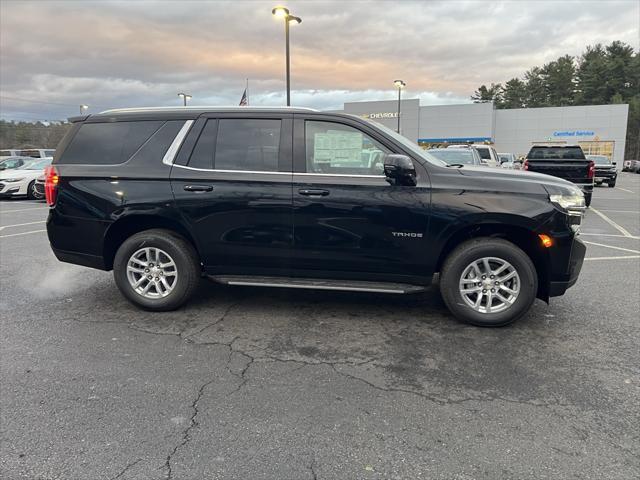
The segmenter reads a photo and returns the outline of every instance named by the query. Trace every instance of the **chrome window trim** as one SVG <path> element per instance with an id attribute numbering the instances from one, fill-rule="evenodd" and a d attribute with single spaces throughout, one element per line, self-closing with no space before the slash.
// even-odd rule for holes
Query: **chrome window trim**
<path id="1" fill-rule="evenodd" d="M 318 173 L 293 172 L 293 176 L 311 176 L 334 177 L 338 177 L 361 178 L 371 178 L 382 179 L 387 178 L 383 175 L 376 175 L 354 174 L 340 174 Z"/>
<path id="2" fill-rule="evenodd" d="M 206 172 L 219 173 L 244 173 L 261 174 L 284 175 L 291 175 L 291 172 L 262 171 L 242 170 L 234 170 L 212 169 L 205 169 L 199 168 L 180 165 L 172 165 L 177 168 L 181 168 L 189 170 Z"/>
<path id="3" fill-rule="evenodd" d="M 184 124 L 176 136 L 162 159 L 162 163 L 166 165 L 172 166 L 176 156 L 177 152 L 194 122 L 194 120 L 186 120 Z"/>
<path id="4" fill-rule="evenodd" d="M 367 175 L 333 174 L 315 173 L 293 172 L 258 171 L 248 170 L 236 170 L 214 169 L 205 169 L 174 164 L 174 168 L 179 168 L 196 171 L 217 173 L 250 174 L 268 174 L 275 175 L 310 176 L 335 177 L 362 178 L 369 178 L 384 179 L 385 175 Z"/>

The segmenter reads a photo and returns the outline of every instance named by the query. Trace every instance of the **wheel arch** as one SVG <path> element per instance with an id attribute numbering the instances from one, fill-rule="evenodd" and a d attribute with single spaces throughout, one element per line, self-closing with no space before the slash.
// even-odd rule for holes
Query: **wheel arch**
<path id="1" fill-rule="evenodd" d="M 199 257 L 200 252 L 194 238 L 186 227 L 180 222 L 174 219 L 155 215 L 134 214 L 122 217 L 111 224 L 105 234 L 103 248 L 103 256 L 106 271 L 113 269 L 113 263 L 117 250 L 127 238 L 139 232 L 151 229 L 165 229 L 177 233 L 190 243 L 194 248 Z"/>
<path id="2" fill-rule="evenodd" d="M 482 223 L 464 226 L 449 236 L 440 252 L 436 265 L 435 271 L 439 272 L 450 253 L 460 244 L 468 240 L 481 237 L 500 238 L 509 241 L 523 250 L 533 262 L 538 278 L 538 288 L 537 297 L 546 302 L 549 300 L 549 285 L 550 257 L 548 253 L 541 245 L 539 237 L 535 231 L 524 226 L 501 223 Z"/>

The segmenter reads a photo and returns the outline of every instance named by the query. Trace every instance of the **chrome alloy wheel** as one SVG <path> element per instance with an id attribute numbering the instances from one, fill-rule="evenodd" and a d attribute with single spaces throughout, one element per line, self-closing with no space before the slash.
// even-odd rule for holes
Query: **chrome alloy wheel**
<path id="1" fill-rule="evenodd" d="M 172 258 L 164 251 L 158 248 L 152 247 L 146 247 L 138 250 L 130 257 L 127 263 L 127 278 L 134 291 L 145 298 L 156 299 L 165 297 L 172 292 L 178 279 L 178 274 L 176 265 Z"/>
<path id="2" fill-rule="evenodd" d="M 459 281 L 459 291 L 465 303 L 476 311 L 482 313 L 498 313 L 506 310 L 512 306 L 518 297 L 520 290 L 520 278 L 516 269 L 508 262 L 498 257 L 484 257 L 473 262 L 464 269 Z"/>

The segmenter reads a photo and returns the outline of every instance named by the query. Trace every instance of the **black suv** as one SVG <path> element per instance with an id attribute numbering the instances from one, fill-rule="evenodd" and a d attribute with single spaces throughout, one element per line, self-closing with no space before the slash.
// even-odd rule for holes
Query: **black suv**
<path id="1" fill-rule="evenodd" d="M 502 326 L 525 314 L 535 299 L 561 295 L 577 281 L 586 249 L 577 236 L 585 205 L 582 192 L 570 183 L 547 175 L 446 164 L 386 127 L 355 116 L 289 108 L 188 108 L 115 110 L 71 119 L 73 127 L 58 147 L 52 166 L 47 170 L 45 188 L 50 210 L 46 228 L 54 254 L 63 261 L 112 271 L 121 292 L 136 305 L 151 310 L 173 310 L 188 300 L 203 275 L 225 284 L 399 293 L 423 292 L 438 277 L 443 298 L 456 317 L 477 325 Z"/>

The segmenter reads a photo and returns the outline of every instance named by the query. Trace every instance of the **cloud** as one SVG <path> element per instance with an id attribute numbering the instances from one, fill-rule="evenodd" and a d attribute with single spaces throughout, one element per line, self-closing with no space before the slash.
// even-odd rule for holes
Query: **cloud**
<path id="1" fill-rule="evenodd" d="M 4 118 L 63 118 L 76 112 L 75 106 L 85 102 L 95 111 L 118 106 L 179 105 L 178 90 L 193 94 L 193 104 L 237 104 L 244 88 L 245 78 L 250 78 L 250 99 L 253 104 L 282 104 L 284 99 L 284 24 L 271 16 L 271 4 L 264 1 L 209 2 L 205 1 L 84 2 L 66 1 L 25 1 L 0 3 L 0 65 L 0 112 Z M 424 103 L 447 103 L 468 101 L 469 96 L 481 83 L 502 82 L 564 54 L 578 55 L 589 44 L 622 40 L 638 49 L 638 1 L 582 2 L 540 1 L 498 2 L 458 1 L 387 2 L 381 1 L 287 1 L 289 9 L 304 20 L 301 25 L 291 25 L 293 103 L 320 108 L 339 108 L 344 101 L 393 98 L 392 80 L 400 77 L 408 83 L 407 97 L 420 97 Z"/>

